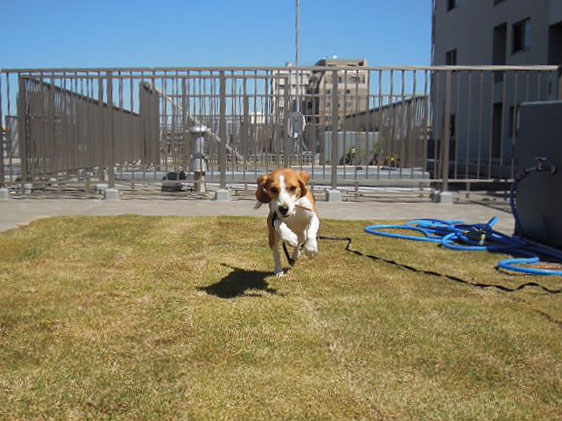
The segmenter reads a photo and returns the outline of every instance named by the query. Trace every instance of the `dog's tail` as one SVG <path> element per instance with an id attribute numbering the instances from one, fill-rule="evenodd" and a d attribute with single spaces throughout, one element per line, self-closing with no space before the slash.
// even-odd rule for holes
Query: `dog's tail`
<path id="1" fill-rule="evenodd" d="M 253 207 L 255 209 L 259 209 L 262 205 L 263 203 L 259 201 L 256 201 L 256 202 Z"/>

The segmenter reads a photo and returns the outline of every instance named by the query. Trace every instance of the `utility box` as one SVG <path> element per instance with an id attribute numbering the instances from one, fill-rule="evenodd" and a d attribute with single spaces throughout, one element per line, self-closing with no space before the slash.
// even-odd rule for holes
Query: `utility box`
<path id="1" fill-rule="evenodd" d="M 520 129 L 515 153 L 518 171 L 537 166 L 537 158 L 545 158 L 546 165 L 553 165 L 557 168 L 553 174 L 549 171 L 531 172 L 517 184 L 516 209 L 521 227 L 515 231 L 518 236 L 556 248 L 562 249 L 562 101 L 522 103 L 520 107 Z"/>

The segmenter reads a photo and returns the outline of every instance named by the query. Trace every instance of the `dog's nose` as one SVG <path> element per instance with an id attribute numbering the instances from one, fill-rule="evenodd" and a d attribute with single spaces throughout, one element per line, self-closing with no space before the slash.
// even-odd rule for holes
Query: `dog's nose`
<path id="1" fill-rule="evenodd" d="M 289 209 L 288 207 L 284 206 L 279 206 L 278 208 L 280 213 L 283 215 L 286 215 Z"/>

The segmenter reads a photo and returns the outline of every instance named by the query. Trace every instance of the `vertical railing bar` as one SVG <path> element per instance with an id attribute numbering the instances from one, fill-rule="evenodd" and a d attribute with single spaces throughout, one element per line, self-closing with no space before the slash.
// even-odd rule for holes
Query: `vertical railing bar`
<path id="1" fill-rule="evenodd" d="M 491 84 L 490 106 L 489 133 L 488 156 L 488 171 L 487 178 L 490 179 L 492 178 L 491 170 L 492 172 L 492 159 L 493 137 L 493 123 L 494 105 L 495 95 L 494 76 L 494 72 L 490 72 L 491 77 L 490 86 Z"/>
<path id="2" fill-rule="evenodd" d="M 265 93 L 267 98 L 264 113 L 263 129 L 267 133 L 268 128 L 272 110 L 271 108 L 272 104 L 272 92 L 270 93 L 269 89 L 272 82 L 272 74 L 270 71 L 266 71 L 265 76 Z M 265 169 L 266 173 L 269 173 L 269 161 L 271 150 L 272 144 L 272 140 L 271 136 L 267 136 L 266 140 L 266 144 L 263 150 L 265 155 L 264 159 L 265 165 Z M 244 153 L 244 165 L 246 165 L 246 157 Z M 257 178 L 257 173 L 255 173 L 253 178 Z M 247 106 L 244 102 L 245 109 Z M 244 77 L 244 82 L 246 79 Z M 246 113 L 246 109 L 244 112 Z"/>
<path id="3" fill-rule="evenodd" d="M 0 134 L 0 188 L 4 188 L 6 184 L 5 181 L 4 152 L 4 144 L 1 132 Z M 4 123 L 3 111 L 2 90 L 2 78 L 8 73 L 2 73 L 0 70 L 0 130 Z M 9 128 L 7 123 L 6 126 L 6 135 L 8 139 L 8 134 Z"/>
<path id="4" fill-rule="evenodd" d="M 355 109 L 353 114 L 355 115 L 353 127 L 355 148 L 355 161 L 353 164 L 353 170 L 354 174 L 353 177 L 355 184 L 356 188 L 358 187 L 357 176 L 357 172 L 361 163 L 361 157 L 368 152 L 365 151 L 364 153 L 360 153 L 361 147 L 361 136 L 359 135 L 361 132 L 361 114 L 359 106 L 359 80 L 361 79 L 359 75 L 359 70 L 355 70 Z M 367 113 L 368 109 L 364 112 Z"/>
<path id="5" fill-rule="evenodd" d="M 160 152 L 162 148 L 162 144 L 161 129 L 159 126 L 157 131 L 152 126 L 154 122 L 153 115 L 156 114 L 158 115 L 158 122 L 160 122 L 160 113 L 161 115 L 160 106 L 160 100 L 158 97 L 155 102 L 151 96 L 149 103 L 150 103 L 150 110 L 151 122 L 150 126 L 151 132 L 151 137 L 155 135 L 157 136 L 157 139 L 153 139 L 157 148 L 158 153 L 156 154 L 157 156 L 153 164 L 153 179 L 155 183 L 158 179 L 157 172 L 161 166 L 161 156 Z M 152 69 L 151 80 L 153 89 L 156 89 L 156 71 Z M 155 110 L 152 109 L 155 103 L 157 109 Z M 156 95 L 156 92 L 153 93 Z"/>
<path id="6" fill-rule="evenodd" d="M 304 117 L 304 112 L 303 107 L 301 102 L 302 98 L 306 98 L 306 92 L 300 92 L 300 88 L 299 84 L 303 77 L 302 75 L 299 75 L 300 70 L 298 68 L 296 71 L 296 94 L 295 98 L 296 106 L 295 112 L 300 112 L 300 115 Z M 304 149 L 305 146 L 304 135 L 304 130 L 298 132 L 298 134 L 295 140 L 298 144 L 299 158 L 298 156 L 299 164 L 299 168 L 302 173 L 303 169 Z"/>
<path id="7" fill-rule="evenodd" d="M 483 115 L 482 117 L 483 107 L 483 94 L 484 72 L 481 70 L 480 75 L 479 103 L 478 128 L 478 136 L 477 155 L 476 178 L 479 179 L 480 177 L 481 155 L 482 151 L 482 121 Z"/>
<path id="8" fill-rule="evenodd" d="M 471 118 L 472 108 L 471 110 L 472 104 L 472 78 L 473 72 L 467 72 L 468 80 L 468 88 L 467 93 L 468 97 L 467 99 L 468 103 L 467 110 L 467 129 L 465 147 L 465 178 L 468 179 L 469 177 L 470 146 L 471 140 L 470 136 L 471 134 Z"/>
<path id="9" fill-rule="evenodd" d="M 278 166 L 279 159 L 279 135 L 280 93 L 279 84 L 280 76 L 279 72 L 272 72 L 272 78 L 276 78 L 272 82 L 271 95 L 272 93 L 272 109 L 271 122 L 272 138 L 270 154 L 270 160 L 271 168 L 274 168 Z"/>
<path id="10" fill-rule="evenodd" d="M 343 179 L 346 180 L 346 158 L 348 153 L 347 146 L 347 98 L 348 76 L 347 69 L 343 70 L 344 75 L 343 104 L 339 104 L 341 110 L 343 110 L 341 118 L 342 118 L 343 144 Z M 337 90 L 339 95 L 339 75 L 338 80 Z M 337 152 L 339 158 L 339 149 Z M 339 127 L 337 129 L 339 132 Z M 338 113 L 339 115 L 339 108 Z M 351 159 L 351 153 L 350 156 Z"/>
<path id="11" fill-rule="evenodd" d="M 191 146 L 191 139 L 189 135 L 188 135 L 191 124 L 190 122 L 191 112 L 190 106 L 191 104 L 190 98 L 191 80 L 189 77 L 191 72 L 187 70 L 186 75 L 187 77 L 184 79 L 182 103 L 183 111 L 185 118 L 186 125 L 184 128 L 186 143 L 185 147 L 186 147 L 185 155 L 186 157 L 186 171 L 192 172 L 190 167 L 192 151 Z"/>
<path id="12" fill-rule="evenodd" d="M 390 125 L 389 148 L 389 170 L 388 174 L 390 180 L 392 177 L 392 159 L 394 154 L 396 133 L 396 109 L 394 89 L 394 76 L 395 69 L 393 68 L 390 72 L 390 79 L 389 106 L 391 126 Z M 396 159 L 394 159 L 394 164 L 396 167 Z"/>
<path id="13" fill-rule="evenodd" d="M 378 115 L 374 117 L 377 118 L 378 116 L 379 123 L 377 128 L 375 122 L 375 129 L 378 129 L 378 139 L 377 143 L 382 143 L 383 127 L 383 114 L 384 110 L 383 105 L 382 80 L 382 70 L 377 71 L 379 75 L 378 82 Z M 385 148 L 384 152 L 380 147 L 379 149 L 383 155 L 381 156 L 376 164 L 377 166 L 377 179 L 380 179 L 381 173 L 381 161 L 385 162 L 384 161 L 384 155 L 386 152 L 386 144 L 387 140 L 385 138 Z"/>
<path id="14" fill-rule="evenodd" d="M 429 132 L 428 127 L 430 119 L 430 110 L 429 103 L 428 86 L 429 82 L 428 77 L 428 72 L 426 69 L 424 72 L 424 99 L 423 130 L 423 139 L 422 164 L 422 168 L 424 176 L 427 171 L 427 157 L 429 138 Z"/>
<path id="15" fill-rule="evenodd" d="M 283 143 L 283 167 L 287 169 L 290 165 L 289 162 L 290 158 L 289 145 L 289 136 L 287 124 L 289 117 L 290 117 L 291 99 L 289 95 L 290 94 L 291 80 L 291 71 L 289 70 L 288 78 L 283 95 L 283 119 L 282 123 Z"/>
<path id="16" fill-rule="evenodd" d="M 46 120 L 45 109 L 45 98 L 44 73 L 40 72 L 39 74 L 40 88 L 41 115 L 40 132 L 40 150 L 39 155 L 41 158 L 41 171 L 44 175 L 47 172 L 46 165 L 47 148 L 46 146 L 45 127 Z"/>
<path id="17" fill-rule="evenodd" d="M 442 164 L 441 160 L 442 142 L 443 144 L 442 137 L 443 136 L 442 129 L 442 124 L 440 123 L 441 111 L 440 97 L 441 71 L 435 70 L 432 78 L 435 80 L 435 102 L 436 106 L 433 111 L 434 115 L 433 116 L 434 125 L 433 129 L 434 133 L 433 158 L 434 156 L 433 164 L 435 177 L 439 179 L 442 175 L 441 172 Z M 439 139 L 437 139 L 436 133 L 439 133 Z"/>
<path id="18" fill-rule="evenodd" d="M 416 70 L 412 70 L 412 76 L 413 80 L 412 93 L 410 101 L 410 110 L 408 122 L 408 138 L 407 147 L 409 156 L 408 157 L 408 164 L 410 167 L 410 175 L 411 179 L 414 179 L 414 168 L 417 164 L 416 159 L 415 143 L 417 143 L 415 138 L 416 130 L 417 104 L 417 75 Z"/>
<path id="19" fill-rule="evenodd" d="M 77 177 L 82 173 L 82 164 L 80 161 L 78 148 L 79 144 L 81 124 L 80 117 L 79 108 L 79 104 L 78 100 L 80 92 L 78 88 L 78 72 L 75 70 L 73 78 L 74 85 L 72 99 L 71 103 L 72 105 L 73 119 L 75 123 L 73 126 L 74 130 L 73 141 L 73 164 L 77 171 Z M 77 182 L 80 182 L 80 177 L 78 177 Z"/>
<path id="20" fill-rule="evenodd" d="M 502 98 L 501 119 L 500 142 L 500 153 L 498 171 L 498 178 L 501 179 L 504 171 L 504 151 L 505 129 L 505 118 L 507 107 L 506 101 L 507 99 L 507 83 L 510 73 L 511 72 L 504 72 L 504 78 L 502 84 Z"/>
<path id="21" fill-rule="evenodd" d="M 458 133 L 459 121 L 460 99 L 460 81 L 461 77 L 459 72 L 455 72 L 456 86 L 456 98 L 455 113 L 454 136 L 454 178 L 457 179 L 458 177 L 458 143 L 459 145 L 458 138 L 459 140 Z"/>
<path id="22" fill-rule="evenodd" d="M 405 140 L 403 130 L 404 132 L 404 120 L 406 108 L 406 89 L 404 77 L 405 77 L 405 72 L 403 68 L 400 72 L 400 107 L 398 113 L 398 156 L 396 159 L 396 165 L 398 165 L 398 178 L 402 180 L 402 167 L 405 161 L 404 144 Z"/>
<path id="23" fill-rule="evenodd" d="M 169 170 L 168 166 L 169 154 L 169 134 L 168 103 L 163 96 L 160 100 L 160 106 L 162 110 L 160 119 L 161 123 L 161 129 L 160 127 L 161 137 L 161 144 L 164 149 L 164 173 L 167 174 Z M 167 73 L 165 70 L 160 76 L 161 89 L 164 95 L 168 95 L 167 88 Z"/>
<path id="24" fill-rule="evenodd" d="M 515 148 L 517 136 L 517 124 L 516 118 L 517 120 L 518 98 L 518 73 L 514 71 L 514 92 L 513 103 L 512 126 L 512 131 L 511 154 L 511 164 L 510 179 L 513 180 L 515 175 Z"/>
<path id="25" fill-rule="evenodd" d="M 170 126 L 168 137 L 169 135 L 169 149 L 171 156 L 171 164 L 173 172 L 178 172 L 176 156 L 176 150 L 177 148 L 176 143 L 177 107 L 170 103 L 166 106 L 170 109 L 171 114 L 169 117 L 169 128 Z M 177 77 L 173 77 L 177 74 L 177 70 L 169 76 L 165 75 L 166 83 L 171 85 L 170 90 L 174 98 L 177 93 L 176 90 L 176 85 Z M 167 96 L 169 94 L 166 92 Z"/>
<path id="26" fill-rule="evenodd" d="M 365 164 L 364 162 L 365 170 L 365 179 L 368 179 L 369 171 L 369 166 L 372 156 L 374 156 L 374 149 L 372 154 L 370 153 L 369 142 L 369 137 L 370 129 L 369 125 L 370 119 L 370 104 L 369 100 L 370 90 L 370 82 L 371 72 L 368 70 L 366 70 L 365 77 L 365 81 L 367 88 L 365 99 L 366 103 L 365 104 L 364 128 L 365 144 Z"/>
<path id="27" fill-rule="evenodd" d="M 107 106 L 109 118 L 109 148 L 109 175 L 108 184 L 110 188 L 115 188 L 115 144 L 114 123 L 113 100 L 113 83 L 112 72 L 108 71 L 106 74 L 107 79 L 106 83 L 107 97 Z"/>
<path id="28" fill-rule="evenodd" d="M 148 162 L 148 148 L 146 128 L 146 122 L 141 119 L 141 126 L 143 146 L 141 166 L 142 175 L 141 173 L 143 187 L 146 187 L 146 171 Z M 145 79 L 145 73 L 143 70 L 141 73 L 141 79 L 139 89 L 139 113 L 141 106 L 141 95 L 145 95 L 142 93 L 142 89 L 144 89 Z"/>
<path id="29" fill-rule="evenodd" d="M 120 180 L 121 184 L 124 181 L 123 168 L 125 161 L 125 151 L 127 150 L 132 151 L 132 146 L 128 140 L 130 135 L 130 133 L 126 137 L 123 129 L 123 119 L 125 116 L 124 110 L 123 87 L 123 80 L 121 77 L 121 70 L 118 73 L 119 80 L 118 81 L 119 109 L 117 115 L 117 131 L 119 135 L 115 140 L 117 144 L 116 146 L 119 150 L 117 161 L 119 162 Z M 131 117 L 132 119 L 132 112 Z"/>
<path id="30" fill-rule="evenodd" d="M 443 180 L 442 187 L 442 192 L 448 192 L 449 168 L 450 135 L 450 116 L 451 94 L 452 71 L 448 70 L 446 71 L 445 104 L 444 112 L 443 143 L 443 163 L 442 176 Z"/>
<path id="31" fill-rule="evenodd" d="M 258 134 L 255 126 L 252 124 L 252 133 L 251 137 L 254 144 L 254 174 L 258 175 L 257 174 L 258 170 L 258 156 L 259 152 L 258 145 Z M 253 104 L 254 112 L 254 125 L 257 120 L 257 83 L 258 85 L 257 78 L 257 74 L 258 76 L 257 70 L 254 70 Z"/>
<path id="32" fill-rule="evenodd" d="M 133 139 L 135 146 L 135 154 L 131 157 L 132 159 L 130 163 L 131 181 L 131 192 L 134 193 L 135 191 L 135 178 L 136 162 L 138 159 L 140 154 L 139 141 L 139 137 L 135 137 L 131 139 Z M 134 90 L 133 73 L 131 70 L 129 73 L 129 91 L 130 99 L 129 97 L 130 104 L 131 116 L 133 116 L 135 108 L 134 97 Z M 130 132 L 130 136 L 134 136 L 135 130 L 134 129 L 134 120 L 135 119 L 131 118 L 129 128 Z M 139 114 L 139 125 L 141 120 L 140 113 Z M 140 137 L 140 126 L 139 128 L 139 135 Z"/>
<path id="33" fill-rule="evenodd" d="M 332 121 L 331 123 L 332 129 L 331 162 L 331 188 L 335 191 L 337 188 L 337 175 L 338 167 L 337 169 L 338 161 L 338 112 L 338 94 L 337 89 L 338 87 L 337 70 L 332 70 L 332 103 L 331 107 Z"/>
<path id="34" fill-rule="evenodd" d="M 6 124 L 9 136 L 8 151 L 9 161 L 9 175 L 10 183 L 13 183 L 14 179 L 13 170 L 13 138 L 14 134 L 12 132 L 12 128 L 8 124 L 8 116 L 11 116 L 11 111 L 10 88 L 10 74 L 6 72 L 6 97 L 7 111 Z"/>
<path id="35" fill-rule="evenodd" d="M 321 122 L 321 139 L 320 143 L 321 147 L 320 154 L 320 158 L 322 161 L 322 178 L 325 179 L 326 177 L 326 149 L 327 143 L 326 134 L 327 102 L 328 104 L 327 91 L 327 77 L 328 73 L 325 69 L 321 72 L 322 84 L 322 89 L 318 89 L 318 106 L 319 122 Z"/>
<path id="36" fill-rule="evenodd" d="M 247 84 L 246 73 L 245 69 L 242 73 L 243 78 L 242 81 L 242 100 L 243 124 L 241 128 L 241 151 L 243 159 L 243 177 L 244 183 L 246 183 L 247 161 L 247 156 L 248 152 L 247 148 L 248 144 L 248 131 L 250 123 L 249 118 L 249 105 L 247 95 Z M 257 172 L 254 173 L 254 178 L 257 178 Z"/>
<path id="37" fill-rule="evenodd" d="M 230 161 L 231 174 L 233 178 L 234 176 L 236 164 L 236 159 L 235 155 L 237 134 L 236 135 L 235 121 L 237 120 L 238 110 L 238 105 L 234 90 L 237 82 L 234 71 L 230 71 L 230 76 L 227 76 L 227 92 L 230 91 L 230 99 L 227 95 L 227 138 L 229 139 L 229 143 L 227 141 L 227 146 L 230 145 L 231 149 L 231 153 L 227 151 L 227 169 Z M 228 159 L 228 154 L 231 154 L 231 160 Z"/>
<path id="38" fill-rule="evenodd" d="M 89 193 L 90 189 L 91 176 L 97 163 L 96 158 L 96 150 L 94 138 L 94 130 L 92 120 L 95 114 L 96 108 L 93 92 L 93 80 L 88 77 L 85 80 L 85 90 L 92 102 L 85 107 L 86 116 L 85 125 L 85 135 L 87 152 L 86 154 L 88 162 L 88 167 L 86 179 L 87 187 L 87 193 Z"/>
<path id="39" fill-rule="evenodd" d="M 56 176 L 57 160 L 57 154 L 53 151 L 58 151 L 55 133 L 56 128 L 55 125 L 55 105 L 56 101 L 55 92 L 55 79 L 53 74 L 51 73 L 50 77 L 49 96 L 49 153 L 50 163 L 49 168 L 49 172 Z"/>
<path id="40" fill-rule="evenodd" d="M 18 135 L 20 158 L 21 184 L 21 192 L 24 193 L 25 189 L 24 185 L 28 180 L 28 173 L 27 169 L 28 165 L 27 146 L 27 141 L 26 134 L 27 130 L 26 105 L 26 100 L 27 94 L 25 86 L 25 81 L 18 72 L 18 99 L 17 103 L 18 113 Z"/>
<path id="41" fill-rule="evenodd" d="M 219 156 L 220 176 L 220 188 L 222 189 L 226 188 L 226 136 L 227 138 L 226 129 L 226 82 L 225 73 L 222 69 L 219 73 L 220 77 L 220 130 L 219 128 L 220 136 Z"/>

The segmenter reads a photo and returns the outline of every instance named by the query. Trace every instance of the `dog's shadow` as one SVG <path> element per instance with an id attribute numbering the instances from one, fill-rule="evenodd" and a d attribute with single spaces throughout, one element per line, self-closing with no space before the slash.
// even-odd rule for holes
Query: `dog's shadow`
<path id="1" fill-rule="evenodd" d="M 225 264 L 221 265 L 232 269 L 231 272 L 216 283 L 205 287 L 198 287 L 198 290 L 203 291 L 210 295 L 214 295 L 220 298 L 226 299 L 230 299 L 243 296 L 260 297 L 263 295 L 254 291 L 263 291 L 270 294 L 278 295 L 277 289 L 270 287 L 264 278 L 271 276 L 271 272 L 256 271 L 233 267 Z"/>

